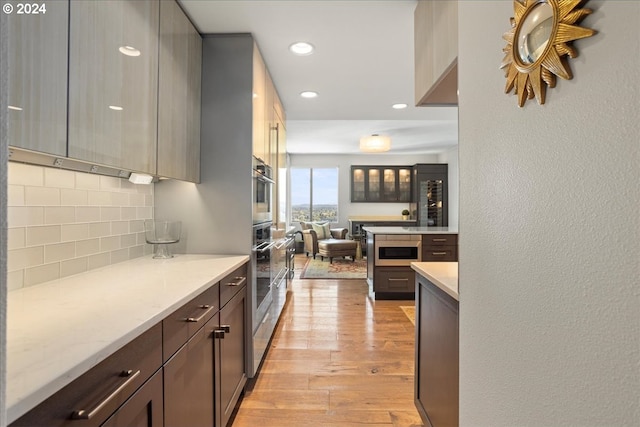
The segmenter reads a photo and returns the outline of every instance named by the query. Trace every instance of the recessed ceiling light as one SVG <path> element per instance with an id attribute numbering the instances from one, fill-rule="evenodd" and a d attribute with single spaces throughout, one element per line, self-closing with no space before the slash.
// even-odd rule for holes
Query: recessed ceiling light
<path id="1" fill-rule="evenodd" d="M 304 56 L 312 54 L 314 50 L 314 46 L 309 43 L 305 42 L 298 42 L 294 43 L 289 46 L 289 50 L 293 53 L 300 56 Z"/>
<path id="2" fill-rule="evenodd" d="M 131 46 L 120 46 L 118 50 L 123 54 L 127 56 L 129 56 L 136 57 L 141 55 L 141 51 Z"/>
<path id="3" fill-rule="evenodd" d="M 393 104 L 392 107 L 394 109 L 402 109 L 407 108 L 408 105 L 404 103 L 395 103 L 397 104 Z"/>
<path id="4" fill-rule="evenodd" d="M 304 98 L 314 98 L 318 97 L 318 93 L 313 91 L 305 91 L 300 93 L 300 96 Z"/>
<path id="5" fill-rule="evenodd" d="M 115 111 L 122 111 L 123 109 L 123 107 L 113 105 L 109 105 L 109 109 L 111 109 Z"/>
<path id="6" fill-rule="evenodd" d="M 21 111 L 24 110 L 20 107 L 14 106 L 12 105 L 8 105 L 8 109 L 16 111 Z"/>

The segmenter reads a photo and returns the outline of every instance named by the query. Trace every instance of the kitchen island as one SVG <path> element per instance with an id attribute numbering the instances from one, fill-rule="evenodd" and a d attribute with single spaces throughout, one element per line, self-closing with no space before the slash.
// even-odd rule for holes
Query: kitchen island
<path id="1" fill-rule="evenodd" d="M 414 399 L 416 407 L 425 425 L 437 426 L 458 426 L 458 404 L 459 396 L 458 381 L 459 377 L 458 308 L 459 301 L 458 284 L 458 262 L 413 262 L 410 267 L 416 272 L 416 312 L 415 323 L 416 327 L 415 388 Z"/>
<path id="2" fill-rule="evenodd" d="M 177 255 L 173 258 L 161 260 L 143 257 L 31 287 L 8 292 L 7 353 L 7 409 L 8 423 L 12 422 L 90 370 L 134 340 L 154 329 L 169 315 L 245 265 L 249 261 L 249 256 L 197 255 Z"/>
<path id="3" fill-rule="evenodd" d="M 367 264 L 367 281 L 371 292 L 375 299 L 413 299 L 415 295 L 415 272 L 411 268 L 411 262 L 430 261 L 457 261 L 457 251 L 458 229 L 453 227 L 419 227 L 415 226 L 403 227 L 386 226 L 372 227 L 367 226 L 362 229 L 366 234 Z"/>

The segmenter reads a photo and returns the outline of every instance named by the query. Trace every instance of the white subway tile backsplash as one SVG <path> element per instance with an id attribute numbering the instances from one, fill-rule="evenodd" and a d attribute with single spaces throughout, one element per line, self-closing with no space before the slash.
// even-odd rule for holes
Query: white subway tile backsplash
<path id="1" fill-rule="evenodd" d="M 66 277 L 72 275 L 81 273 L 87 271 L 88 265 L 88 256 L 65 261 L 62 261 L 60 265 L 60 277 Z"/>
<path id="2" fill-rule="evenodd" d="M 109 192 L 99 191 L 88 191 L 88 204 L 92 206 L 111 206 L 111 195 Z"/>
<path id="3" fill-rule="evenodd" d="M 101 222 L 97 223 L 93 223 L 89 224 L 89 238 L 109 236 L 111 234 L 110 230 L 111 226 L 111 222 Z"/>
<path id="4" fill-rule="evenodd" d="M 121 236 L 112 236 L 108 237 L 104 237 L 100 239 L 100 251 L 103 252 L 112 251 L 120 249 Z"/>
<path id="5" fill-rule="evenodd" d="M 94 175 L 86 173 L 79 172 L 75 172 L 76 189 L 100 189 L 100 178 L 98 175 Z"/>
<path id="6" fill-rule="evenodd" d="M 92 255 L 96 254 L 100 252 L 100 240 L 97 238 L 93 239 L 81 240 L 75 242 L 76 246 L 76 256 L 81 257 L 81 256 Z"/>
<path id="7" fill-rule="evenodd" d="M 123 249 L 117 250 L 111 252 L 111 262 L 112 264 L 125 261 L 129 259 L 129 251 L 128 247 Z"/>
<path id="8" fill-rule="evenodd" d="M 72 206 L 84 206 L 88 204 L 88 190 L 65 189 L 61 189 L 61 205 Z"/>
<path id="9" fill-rule="evenodd" d="M 61 242 L 61 225 L 50 225 L 48 226 L 40 226 L 28 227 L 26 231 L 26 245 L 31 246 L 47 244 L 53 243 L 57 243 Z"/>
<path id="10" fill-rule="evenodd" d="M 88 257 L 88 270 L 103 267 L 111 264 L 111 259 L 110 252 L 102 253 L 94 255 Z"/>
<path id="11" fill-rule="evenodd" d="M 100 189 L 109 191 L 114 190 L 119 190 L 121 187 L 120 182 L 121 184 L 122 179 L 114 177 L 106 176 L 100 176 Z"/>
<path id="12" fill-rule="evenodd" d="M 44 247 L 41 246 L 18 249 L 8 251 L 7 262 L 7 271 L 12 272 L 12 271 L 21 270 L 30 267 L 43 264 L 44 260 Z"/>
<path id="13" fill-rule="evenodd" d="M 62 243 L 49 245 L 45 245 L 44 256 L 44 262 L 47 263 L 72 259 L 76 256 L 75 251 L 76 242 L 69 242 L 67 243 Z"/>
<path id="14" fill-rule="evenodd" d="M 80 206 L 82 207 L 76 207 L 76 220 L 79 222 L 93 222 L 100 221 L 100 207 L 86 206 L 87 207 Z"/>
<path id="15" fill-rule="evenodd" d="M 62 207 L 44 207 L 44 224 L 66 224 L 75 223 L 76 220 L 75 215 L 75 207 L 66 206 Z"/>
<path id="16" fill-rule="evenodd" d="M 61 188 L 75 188 L 75 177 L 73 173 L 69 173 L 69 171 L 52 168 L 44 168 L 44 186 L 48 187 Z"/>
<path id="17" fill-rule="evenodd" d="M 24 286 L 30 286 L 60 278 L 60 263 L 56 262 L 57 263 L 46 264 L 35 267 L 25 269 L 24 280 Z"/>
<path id="18" fill-rule="evenodd" d="M 56 188 L 42 187 L 33 187 L 27 186 L 25 189 L 25 205 L 32 206 L 51 206 L 60 205 L 60 189 Z"/>
<path id="19" fill-rule="evenodd" d="M 127 234 L 121 236 L 121 246 L 122 248 L 126 248 L 134 246 L 137 244 L 137 238 L 136 234 Z"/>
<path id="20" fill-rule="evenodd" d="M 13 162 L 8 162 L 8 183 L 13 185 L 34 186 L 44 186 L 44 169 L 43 167 Z"/>
<path id="21" fill-rule="evenodd" d="M 7 210 L 8 289 L 13 290 L 68 276 L 152 253 L 152 246 L 147 244 L 144 238 L 144 219 L 153 217 L 153 185 L 144 186 L 132 184 L 124 179 L 24 164 L 9 162 Z"/>
<path id="22" fill-rule="evenodd" d="M 19 228 L 11 228 L 7 230 L 7 250 L 15 249 L 24 248 L 26 243 L 25 236 L 25 230 L 24 226 Z"/>
<path id="23" fill-rule="evenodd" d="M 89 238 L 89 224 L 83 223 L 69 224 L 61 225 L 61 242 L 83 240 Z"/>
<path id="24" fill-rule="evenodd" d="M 120 220 L 120 207 L 113 207 L 109 206 L 111 207 L 101 207 L 101 221 L 109 221 Z"/>
<path id="25" fill-rule="evenodd" d="M 7 206 L 24 206 L 25 202 L 24 186 L 18 185 L 7 185 Z"/>
<path id="26" fill-rule="evenodd" d="M 8 228 L 40 225 L 44 224 L 44 207 L 31 207 L 27 206 L 23 207 L 13 207 L 9 206 L 7 209 Z"/>
<path id="27" fill-rule="evenodd" d="M 10 291 L 22 288 L 24 285 L 24 270 L 20 269 L 12 272 L 7 272 L 7 290 Z"/>

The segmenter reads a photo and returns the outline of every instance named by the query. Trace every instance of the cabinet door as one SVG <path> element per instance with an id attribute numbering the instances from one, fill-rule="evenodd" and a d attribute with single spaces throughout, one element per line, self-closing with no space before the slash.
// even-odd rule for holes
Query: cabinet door
<path id="1" fill-rule="evenodd" d="M 101 427 L 164 427 L 163 414 L 163 393 L 162 370 L 159 370 L 139 389 L 134 393 L 132 397 L 119 408 Z"/>
<path id="2" fill-rule="evenodd" d="M 160 29 L 158 107 L 158 142 L 157 175 L 194 182 L 199 182 L 200 172 L 200 108 L 201 88 L 202 38 L 177 3 L 172 1 L 160 1 Z"/>
<path id="3" fill-rule="evenodd" d="M 267 163 L 268 161 L 268 153 L 265 147 L 266 114 L 265 109 L 267 92 L 266 91 L 266 68 L 259 51 L 254 43 L 253 58 L 253 125 L 252 129 L 253 135 L 253 155 Z"/>
<path id="4" fill-rule="evenodd" d="M 225 331 L 223 337 L 216 341 L 219 351 L 219 362 L 216 373 L 216 385 L 219 389 L 217 394 L 218 398 L 216 404 L 217 426 L 226 426 L 243 389 L 246 382 L 245 341 L 246 287 L 234 296 L 220 311 L 220 329 Z"/>
<path id="5" fill-rule="evenodd" d="M 411 180 L 412 172 L 411 168 L 402 168 L 401 166 L 398 170 L 398 202 L 405 202 L 407 203 L 411 201 Z"/>
<path id="6" fill-rule="evenodd" d="M 361 167 L 351 167 L 351 202 L 366 202 L 365 179 L 365 168 Z"/>
<path id="7" fill-rule="evenodd" d="M 214 333 L 218 329 L 219 315 L 217 314 L 208 322 L 165 364 L 164 369 L 165 427 L 196 426 L 214 426 L 214 354 L 215 348 Z"/>
<path id="8" fill-rule="evenodd" d="M 159 2 L 151 0 L 131 1 L 74 1 L 70 3 L 69 78 L 69 128 L 68 143 L 69 157 L 130 170 L 152 173 L 156 171 L 158 49 Z"/>
<path id="9" fill-rule="evenodd" d="M 7 121 L 8 131 L 8 145 L 62 156 L 66 156 L 67 79 L 68 11 L 69 1 L 46 2 L 46 14 L 28 15 L 2 14 L 2 26 L 7 28 L 6 32 L 8 49 L 6 58 L 8 67 Z"/>
<path id="10" fill-rule="evenodd" d="M 365 174 L 365 179 L 366 197 L 367 201 L 374 202 L 378 202 L 382 200 L 382 172 L 380 168 L 367 168 Z"/>
<path id="11" fill-rule="evenodd" d="M 385 201 L 394 202 L 398 200 L 398 168 L 386 167 L 381 170 L 382 178 L 382 199 Z"/>

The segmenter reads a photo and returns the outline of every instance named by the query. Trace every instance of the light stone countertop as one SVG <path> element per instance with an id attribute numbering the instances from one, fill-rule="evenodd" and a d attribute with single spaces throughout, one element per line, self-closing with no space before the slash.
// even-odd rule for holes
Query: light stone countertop
<path id="1" fill-rule="evenodd" d="M 173 259 L 161 260 L 146 256 L 31 287 L 10 291 L 7 296 L 7 416 L 10 423 L 105 359 L 196 296 L 249 260 L 249 256 L 203 255 L 175 255 Z"/>
<path id="2" fill-rule="evenodd" d="M 458 234 L 457 228 L 449 227 L 428 227 L 424 226 L 418 227 L 407 227 L 391 226 L 379 227 L 373 226 L 371 227 L 362 227 L 367 232 L 373 234 Z"/>
<path id="3" fill-rule="evenodd" d="M 438 287 L 459 302 L 458 283 L 458 262 L 412 262 L 411 265 L 412 269 Z"/>

